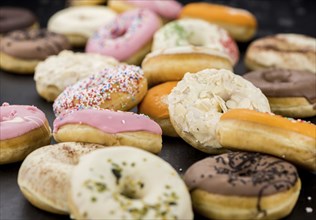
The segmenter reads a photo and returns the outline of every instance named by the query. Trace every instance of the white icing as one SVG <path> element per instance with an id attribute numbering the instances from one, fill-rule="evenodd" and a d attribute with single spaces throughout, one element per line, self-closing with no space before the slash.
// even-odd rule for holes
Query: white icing
<path id="1" fill-rule="evenodd" d="M 270 109 L 268 101 L 261 91 L 248 81 L 237 75 L 227 70 L 207 69 L 194 74 L 188 73 L 183 78 L 172 91 L 168 97 L 169 112 L 170 116 L 181 130 L 190 134 L 195 138 L 197 143 L 203 147 L 208 148 L 221 148 L 215 137 L 215 133 L 216 125 L 220 118 L 223 112 L 227 112 L 229 109 L 240 108 L 252 109 L 264 112 L 270 112 Z"/>
<path id="2" fill-rule="evenodd" d="M 70 7 L 59 11 L 51 17 L 48 23 L 48 30 L 54 32 L 64 34 L 75 34 L 82 35 L 86 37 L 90 37 L 97 29 L 106 24 L 113 21 L 116 17 L 116 13 L 112 10 L 104 6 L 79 6 L 77 7 Z"/>
<path id="3" fill-rule="evenodd" d="M 53 86 L 57 87 L 62 92 L 66 87 L 74 84 L 78 81 L 92 74 L 94 74 L 106 68 L 114 66 L 118 64 L 118 61 L 111 57 L 104 56 L 96 54 L 76 53 L 69 51 L 63 51 L 57 55 L 52 56 L 48 57 L 45 61 L 39 63 L 36 68 L 34 78 L 37 84 L 39 84 L 43 87 Z"/>

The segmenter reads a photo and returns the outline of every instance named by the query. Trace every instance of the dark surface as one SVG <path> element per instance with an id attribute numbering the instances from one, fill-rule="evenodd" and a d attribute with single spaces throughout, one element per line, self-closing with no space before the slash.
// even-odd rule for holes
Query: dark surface
<path id="1" fill-rule="evenodd" d="M 222 3 L 247 9 L 255 14 L 259 22 L 259 29 L 256 37 L 261 37 L 270 34 L 285 32 L 289 32 L 298 33 L 316 36 L 315 28 L 316 17 L 315 13 L 316 9 L 316 3 L 312 0 L 292 0 L 288 1 L 274 0 L 235 0 L 225 1 L 211 1 Z M 43 219 L 47 220 L 56 219 L 69 219 L 69 216 L 64 216 L 54 215 L 40 210 L 34 207 L 23 197 L 18 188 L 16 180 L 20 163 L 0 166 L 0 219 L 6 220 L 13 219 Z M 0 103 L 4 102 L 8 102 L 12 104 L 20 104 L 35 105 L 45 112 L 51 126 L 54 119 L 52 105 L 41 98 L 37 95 L 32 75 L 24 76 L 0 72 Z M 181 174 L 192 164 L 197 161 L 209 155 L 198 151 L 191 147 L 179 138 L 171 138 L 163 137 L 163 150 L 159 155 L 168 162 Z M 299 170 L 299 174 L 302 181 L 302 187 L 299 199 L 292 213 L 284 219 L 294 220 L 299 219 L 309 220 L 310 219 L 316 219 L 316 175 L 303 170 Z M 40 19 L 41 26 L 45 26 L 48 18 L 56 11 L 64 7 L 66 3 L 62 0 L 41 0 L 27 1 L 1 0 L 0 5 L 20 5 L 31 9 Z M 238 44 L 241 52 L 241 57 L 240 61 L 235 69 L 235 73 L 242 74 L 246 72 L 245 68 L 242 62 L 244 53 L 249 43 Z M 312 213 L 306 213 L 306 207 L 314 208 Z M 311 122 L 316 123 L 316 118 L 313 118 Z M 198 215 L 195 219 L 201 219 Z M 192 2 L 190 1 L 181 1 L 184 2 Z M 311 197 L 310 201 L 307 197 Z"/>

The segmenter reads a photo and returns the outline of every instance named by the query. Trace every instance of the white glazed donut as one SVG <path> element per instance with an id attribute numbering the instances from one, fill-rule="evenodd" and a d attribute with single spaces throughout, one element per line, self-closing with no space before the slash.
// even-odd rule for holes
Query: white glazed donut
<path id="1" fill-rule="evenodd" d="M 157 156 L 142 150 L 130 147 L 121 146 L 119 147 L 110 147 L 94 151 L 80 158 L 79 164 L 75 168 L 71 180 L 71 187 L 69 195 L 69 205 L 71 214 L 76 219 L 193 219 L 192 207 L 189 193 L 183 181 L 172 167 L 166 162 Z"/>
<path id="2" fill-rule="evenodd" d="M 87 144 L 71 142 L 66 142 L 58 144 L 46 146 L 38 149 L 30 154 L 23 162 L 19 170 L 18 177 L 18 184 L 24 196 L 35 206 L 46 211 L 59 214 L 68 214 L 67 194 L 69 187 L 71 174 L 74 167 L 78 162 L 80 156 L 104 146 L 95 144 Z"/>
<path id="3" fill-rule="evenodd" d="M 60 93 L 64 90 L 69 86 L 74 84 L 80 80 L 92 74 L 99 72 L 104 69 L 112 66 L 118 65 L 118 61 L 112 57 L 104 56 L 96 54 L 76 53 L 69 51 L 65 50 L 55 56 L 51 56 L 44 61 L 38 64 L 35 71 L 34 79 L 36 83 L 36 87 L 38 94 L 48 101 L 54 101 Z"/>
<path id="4" fill-rule="evenodd" d="M 80 6 L 78 7 L 70 7 L 57 12 L 49 19 L 48 24 L 48 30 L 65 35 L 73 46 L 83 46 L 86 42 L 89 37 L 100 27 L 114 20 L 117 14 L 112 10 L 105 6 Z"/>
<path id="5" fill-rule="evenodd" d="M 197 149 L 209 153 L 218 153 L 223 150 L 221 146 L 215 138 L 215 131 L 216 125 L 222 114 L 230 109 L 240 108 L 249 109 L 265 112 L 271 112 L 267 98 L 263 94 L 260 89 L 256 88 L 253 84 L 228 70 L 207 69 L 194 74 L 188 73 L 183 78 L 172 91 L 168 97 L 169 110 L 170 120 L 180 137 Z"/>

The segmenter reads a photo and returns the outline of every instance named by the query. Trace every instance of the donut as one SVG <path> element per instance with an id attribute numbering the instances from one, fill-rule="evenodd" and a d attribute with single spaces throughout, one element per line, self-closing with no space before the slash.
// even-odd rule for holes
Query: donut
<path id="1" fill-rule="evenodd" d="M 103 25 L 113 21 L 117 15 L 114 11 L 105 6 L 81 6 L 77 7 L 71 7 L 61 10 L 56 13 L 49 19 L 48 24 L 48 30 L 65 35 L 69 41 L 72 46 L 81 47 L 85 45 L 89 37 L 92 36 L 95 31 Z"/>
<path id="2" fill-rule="evenodd" d="M 234 152 L 224 154 L 206 158 L 195 163 L 187 170 L 184 176 L 184 180 L 191 192 L 191 197 L 194 209 L 199 213 L 211 219 L 280 219 L 290 214 L 298 199 L 301 186 L 301 182 L 296 169 L 293 165 L 283 160 L 270 156 L 257 153 Z"/>
<path id="3" fill-rule="evenodd" d="M 64 90 L 69 86 L 74 84 L 78 81 L 102 70 L 105 68 L 112 67 L 118 65 L 118 61 L 112 57 L 102 56 L 97 54 L 75 53 L 71 51 L 67 51 L 65 50 L 57 55 L 49 56 L 46 60 L 39 63 L 36 67 L 35 72 L 34 79 L 36 83 L 36 89 L 39 95 L 48 101 L 54 101 L 58 96 Z"/>
<path id="4" fill-rule="evenodd" d="M 68 0 L 67 3 L 68 1 L 68 5 L 73 6 L 81 6 L 96 5 L 101 5 L 107 2 L 107 0 Z"/>
<path id="5" fill-rule="evenodd" d="M 146 1 L 140 0 L 109 0 L 108 4 L 110 8 L 111 8 L 119 13 L 126 12 L 124 11 L 130 10 L 134 10 L 132 9 L 139 8 L 148 9 L 154 12 L 162 18 L 164 22 L 166 22 L 172 20 L 177 19 L 180 12 L 182 8 L 182 5 L 178 2 L 174 0 L 163 0 L 165 1 L 157 0 Z"/>
<path id="6" fill-rule="evenodd" d="M 164 26 L 155 33 L 152 48 L 152 52 L 147 55 L 142 63 L 143 70 L 150 86 L 169 81 L 177 81 L 181 80 L 186 72 L 197 72 L 208 68 L 225 69 L 232 70 L 234 64 L 237 62 L 239 54 L 237 45 L 235 43 L 229 36 L 225 30 L 220 28 L 205 21 L 197 19 L 183 19 L 181 20 L 173 21 Z"/>
<path id="7" fill-rule="evenodd" d="M 154 13 L 148 10 L 137 9 L 123 13 L 118 16 L 116 20 L 100 28 L 88 41 L 86 47 L 86 53 L 97 53 L 114 57 L 120 61 L 123 61 L 129 64 L 133 64 L 137 65 L 140 64 L 145 55 L 150 51 L 151 43 L 153 35 L 160 28 L 160 20 Z"/>
<path id="8" fill-rule="evenodd" d="M 0 34 L 4 34 L 15 30 L 24 29 L 28 29 L 37 28 L 38 26 L 37 20 L 35 16 L 32 12 L 28 10 L 23 8 L 13 7 L 1 7 L 0 10 Z"/>
<path id="9" fill-rule="evenodd" d="M 29 153 L 38 148 L 42 146 L 46 145 L 50 143 L 51 133 L 49 125 L 45 115 L 43 112 L 34 106 L 24 105 L 10 105 L 7 103 L 3 103 L 0 107 L 0 151 L 1 149 L 0 158 L 0 164 L 6 164 L 15 162 L 23 160 Z"/>
<path id="10" fill-rule="evenodd" d="M 169 164 L 159 157 L 140 149 L 125 146 L 102 148 L 81 157 L 79 163 L 74 169 L 71 180 L 71 185 L 69 195 L 69 205 L 71 214 L 76 219 L 189 219 L 193 219 L 193 215 L 189 192 L 186 187 L 184 182 L 174 169 Z"/>
<path id="11" fill-rule="evenodd" d="M 177 85 L 177 81 L 172 81 L 170 82 L 166 82 L 155 86 L 148 90 L 147 94 L 145 96 L 139 106 L 138 111 L 143 114 L 148 115 L 148 116 L 159 124 L 162 130 L 164 135 L 174 137 L 178 137 L 178 135 L 174 129 L 170 121 L 167 101 L 167 97 L 170 93 L 173 88 Z"/>
<path id="12" fill-rule="evenodd" d="M 59 115 L 54 122 L 54 139 L 58 142 L 66 142 L 70 141 L 77 142 L 82 142 L 95 143 L 110 146 L 125 145 L 134 146 L 155 153 L 159 153 L 162 147 L 161 129 L 157 123 L 145 116 L 136 114 L 131 112 L 118 112 L 107 110 L 84 109 L 79 111 L 72 111 Z"/>
<path id="13" fill-rule="evenodd" d="M 235 40 L 244 42 L 250 40 L 254 36 L 256 32 L 257 22 L 255 16 L 246 10 L 222 5 L 218 4 L 213 4 L 200 2 L 198 3 L 191 3 L 184 6 L 180 14 L 180 18 L 195 18 L 202 19 L 211 23 L 218 25 L 226 30 Z"/>
<path id="14" fill-rule="evenodd" d="M 68 214 L 69 210 L 67 202 L 68 190 L 69 192 L 71 174 L 75 166 L 79 161 L 79 157 L 103 146 L 101 145 L 69 142 L 67 143 L 63 143 L 52 145 L 50 145 L 37 149 L 27 156 L 20 167 L 17 180 L 19 188 L 27 200 L 33 205 L 38 208 L 52 213 L 61 214 Z"/>
<path id="15" fill-rule="evenodd" d="M 223 114 L 218 123 L 216 130 L 216 138 L 221 145 L 226 148 L 258 152 L 269 154 L 279 157 L 306 168 L 313 171 L 316 171 L 316 125 L 300 120 L 296 120 L 275 115 L 244 109 L 234 109 Z"/>
<path id="16" fill-rule="evenodd" d="M 290 117 L 298 118 L 311 117 L 316 116 L 316 75 L 310 72 L 304 71 L 291 70 L 281 69 L 267 69 L 265 70 L 259 70 L 248 73 L 242 76 L 246 79 L 253 83 L 257 87 L 261 89 L 262 91 L 268 98 L 272 112 L 285 116 Z"/>
<path id="17" fill-rule="evenodd" d="M 37 30 L 31 29 L 33 30 L 17 31 L 13 31 L 1 38 L 0 45 L 0 68 L 6 71 L 22 74 L 29 74 L 34 73 L 35 67 L 40 61 L 45 60 L 48 56 L 57 54 L 62 50 L 70 48 L 69 44 L 67 40 L 64 36 L 45 30 L 46 29 Z"/>
<path id="18" fill-rule="evenodd" d="M 147 91 L 147 81 L 140 67 L 125 64 L 121 64 L 114 67 L 105 69 L 98 73 L 90 75 L 90 76 L 79 81 L 73 85 L 68 87 L 58 96 L 54 102 L 53 107 L 56 117 L 62 112 L 68 109 L 79 109 L 90 108 L 103 109 L 122 110 L 122 111 L 131 109 L 139 103 L 145 95 Z"/>
<path id="19" fill-rule="evenodd" d="M 194 74 L 188 73 L 183 78 L 171 92 L 168 96 L 168 106 L 171 123 L 179 136 L 192 146 L 206 153 L 219 153 L 224 150 L 215 137 L 215 128 L 222 114 L 230 109 L 241 108 L 252 109 L 268 113 L 270 109 L 268 101 L 261 91 L 248 81 L 230 71 L 226 70 L 207 69 Z"/>
<path id="20" fill-rule="evenodd" d="M 307 71 L 311 72 L 316 73 L 316 49 L 315 45 L 316 39 L 312 37 L 307 36 L 298 34 L 292 34 L 280 34 L 269 36 L 262 38 L 256 40 L 251 43 L 246 52 L 245 59 L 245 64 L 248 69 L 253 70 L 272 68 L 282 68 L 287 69 Z"/>

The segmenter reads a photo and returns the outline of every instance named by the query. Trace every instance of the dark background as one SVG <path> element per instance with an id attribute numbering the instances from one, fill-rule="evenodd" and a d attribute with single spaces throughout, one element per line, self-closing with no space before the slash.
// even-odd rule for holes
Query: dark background
<path id="1" fill-rule="evenodd" d="M 220 3 L 246 9 L 252 12 L 256 17 L 258 21 L 258 30 L 256 38 L 278 33 L 298 33 L 316 37 L 316 0 L 213 0 L 212 3 Z M 20 163 L 0 166 L 0 220 L 19 219 L 28 219 L 32 220 L 43 219 L 47 220 L 60 219 L 69 219 L 69 217 L 50 214 L 34 207 L 22 196 L 17 186 L 16 179 Z M 0 71 L 0 104 L 3 102 L 8 102 L 12 104 L 22 104 L 35 105 L 45 112 L 51 126 L 54 119 L 54 115 L 52 109 L 52 105 L 41 98 L 36 93 L 34 80 L 32 75 L 16 75 Z M 195 162 L 209 155 L 198 151 L 191 147 L 179 138 L 173 138 L 163 137 L 163 149 L 159 156 L 170 163 L 180 174 L 183 174 L 188 167 Z M 304 170 L 299 169 L 299 174 L 302 181 L 302 187 L 299 199 L 292 213 L 284 219 L 291 220 L 316 220 L 316 175 Z M 23 7 L 28 8 L 36 14 L 40 21 L 41 26 L 45 27 L 49 17 L 57 11 L 68 5 L 64 0 L 0 0 L 0 6 L 6 5 Z M 241 58 L 235 69 L 235 73 L 242 75 L 247 71 L 243 63 L 243 55 L 249 43 L 238 43 L 241 54 Z M 313 207 L 313 213 L 307 213 L 305 207 Z M 182 0 L 181 3 L 194 2 L 190 0 Z M 316 124 L 316 118 L 310 118 L 309 120 Z M 202 219 L 197 214 L 195 219 Z M 311 200 L 307 199 L 311 196 Z"/>

